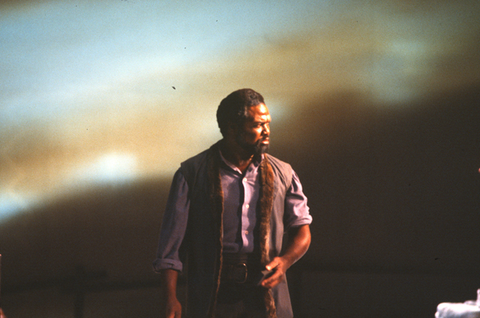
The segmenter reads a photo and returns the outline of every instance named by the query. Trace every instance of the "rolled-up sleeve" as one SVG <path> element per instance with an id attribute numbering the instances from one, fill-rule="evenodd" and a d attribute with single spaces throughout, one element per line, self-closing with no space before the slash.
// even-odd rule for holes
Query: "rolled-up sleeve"
<path id="1" fill-rule="evenodd" d="M 180 258 L 179 251 L 185 235 L 187 224 L 189 208 L 190 202 L 188 198 L 188 185 L 179 168 L 174 176 L 166 206 L 161 227 L 157 253 L 157 257 L 153 263 L 154 271 L 158 272 L 163 269 L 173 269 L 179 271 L 183 271 L 183 264 Z"/>
<path id="2" fill-rule="evenodd" d="M 309 212 L 309 208 L 307 204 L 307 198 L 303 192 L 303 188 L 301 183 L 295 171 L 293 171 L 292 176 L 292 182 L 290 187 L 287 191 L 285 202 L 285 218 L 284 220 L 286 229 L 293 227 L 296 227 L 304 225 L 311 224 L 312 220 L 312 217 Z"/>

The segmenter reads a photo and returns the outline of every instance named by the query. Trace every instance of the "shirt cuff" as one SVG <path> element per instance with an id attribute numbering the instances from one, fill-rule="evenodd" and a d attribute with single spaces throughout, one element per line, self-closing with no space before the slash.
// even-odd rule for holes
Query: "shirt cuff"
<path id="1" fill-rule="evenodd" d="M 313 219 L 311 215 L 308 215 L 301 219 L 295 220 L 293 223 L 286 226 L 287 229 L 299 227 L 305 225 L 309 225 L 311 224 Z"/>
<path id="2" fill-rule="evenodd" d="M 183 270 L 183 266 L 182 262 L 170 259 L 156 259 L 153 264 L 154 271 L 158 273 L 159 272 L 164 269 L 171 269 L 176 270 L 181 272 Z"/>

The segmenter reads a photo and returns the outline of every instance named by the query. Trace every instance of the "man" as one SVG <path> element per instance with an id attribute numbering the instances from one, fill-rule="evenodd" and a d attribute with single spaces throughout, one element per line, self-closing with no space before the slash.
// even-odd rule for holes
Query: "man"
<path id="1" fill-rule="evenodd" d="M 174 177 L 163 220 L 154 270 L 161 273 L 165 292 L 167 317 L 181 317 L 182 308 L 175 293 L 179 273 L 186 268 L 187 275 L 187 317 L 293 317 L 285 274 L 288 268 L 304 255 L 310 244 L 311 239 L 309 225 L 312 221 L 300 181 L 291 166 L 272 156 L 266 154 L 269 144 L 271 117 L 262 95 L 250 89 L 242 89 L 232 93 L 222 100 L 217 111 L 217 120 L 223 138 L 209 149 L 183 162 Z"/>

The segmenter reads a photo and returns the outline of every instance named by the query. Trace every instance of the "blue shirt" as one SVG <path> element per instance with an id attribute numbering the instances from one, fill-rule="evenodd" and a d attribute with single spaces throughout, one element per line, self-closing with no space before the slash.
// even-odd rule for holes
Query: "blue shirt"
<path id="1" fill-rule="evenodd" d="M 223 219 L 224 225 L 223 250 L 226 253 L 249 253 L 254 251 L 254 230 L 256 223 L 256 209 L 260 186 L 259 161 L 252 162 L 243 174 L 237 167 L 225 160 L 222 155 L 223 162 L 220 169 L 224 199 L 224 215 Z M 188 197 L 188 184 L 179 168 L 175 174 L 164 214 L 157 254 L 157 258 L 153 264 L 156 271 L 169 268 L 180 271 L 184 268 L 178 252 L 186 230 L 190 203 Z M 303 192 L 302 186 L 296 173 L 292 170 L 292 183 L 286 194 L 285 205 L 285 216 L 284 221 L 286 229 L 303 225 L 310 224 L 312 220 L 307 203 L 307 199 Z"/>

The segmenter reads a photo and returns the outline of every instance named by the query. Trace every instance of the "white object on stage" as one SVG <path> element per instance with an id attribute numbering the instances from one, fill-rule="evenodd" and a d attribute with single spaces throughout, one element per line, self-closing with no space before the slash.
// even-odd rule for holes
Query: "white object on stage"
<path id="1" fill-rule="evenodd" d="M 464 303 L 441 303 L 437 306 L 437 310 L 435 316 L 437 318 L 480 318 L 480 288 L 477 292 L 477 301 L 467 301 Z"/>

